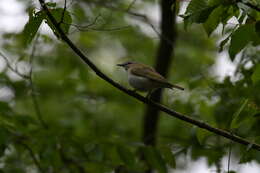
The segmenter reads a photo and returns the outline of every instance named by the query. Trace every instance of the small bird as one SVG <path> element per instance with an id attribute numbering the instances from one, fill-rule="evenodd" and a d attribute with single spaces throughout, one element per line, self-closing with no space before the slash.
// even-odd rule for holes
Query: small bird
<path id="1" fill-rule="evenodd" d="M 141 91 L 146 91 L 150 92 L 147 94 L 150 95 L 155 89 L 162 88 L 169 88 L 171 89 L 176 88 L 182 90 L 184 90 L 184 88 L 170 83 L 161 75 L 157 72 L 156 73 L 155 69 L 147 65 L 135 62 L 126 62 L 122 64 L 117 64 L 117 66 L 121 66 L 122 67 L 127 71 L 128 75 L 128 81 L 131 86 L 136 90 Z"/>

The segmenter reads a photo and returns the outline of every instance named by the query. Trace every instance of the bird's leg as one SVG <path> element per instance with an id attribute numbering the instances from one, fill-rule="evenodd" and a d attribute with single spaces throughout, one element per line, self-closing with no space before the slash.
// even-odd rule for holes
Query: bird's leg
<path id="1" fill-rule="evenodd" d="M 151 95 L 153 92 L 153 90 L 150 90 L 146 96 L 147 99 L 150 99 Z"/>
<path id="2" fill-rule="evenodd" d="M 134 88 L 132 91 L 132 92 L 136 93 L 137 91 L 138 90 Z"/>
<path id="3" fill-rule="evenodd" d="M 156 89 L 149 90 L 148 95 L 147 93 L 146 98 L 150 99 L 153 92 L 154 92 L 159 88 L 154 88 Z"/>

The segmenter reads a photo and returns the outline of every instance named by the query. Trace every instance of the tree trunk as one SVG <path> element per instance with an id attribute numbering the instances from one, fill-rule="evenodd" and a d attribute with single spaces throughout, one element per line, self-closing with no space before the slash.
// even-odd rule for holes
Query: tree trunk
<path id="1" fill-rule="evenodd" d="M 172 56 L 174 52 L 174 48 L 176 36 L 176 22 L 175 15 L 176 17 L 175 10 L 175 1 L 177 0 L 161 0 L 161 5 L 160 3 L 161 9 L 161 31 L 160 42 L 159 47 L 157 52 L 155 68 L 157 72 L 158 72 L 164 76 L 167 76 L 171 62 Z M 145 145 L 148 145 L 155 146 L 156 142 L 157 124 L 158 126 L 159 117 L 159 113 L 158 109 L 148 105 L 145 112 L 143 124 L 143 141 Z M 157 102 L 160 102 L 162 93 L 162 90 L 157 90 L 151 95 L 151 99 Z M 149 173 L 153 171 L 152 170 L 150 169 L 145 172 Z"/>

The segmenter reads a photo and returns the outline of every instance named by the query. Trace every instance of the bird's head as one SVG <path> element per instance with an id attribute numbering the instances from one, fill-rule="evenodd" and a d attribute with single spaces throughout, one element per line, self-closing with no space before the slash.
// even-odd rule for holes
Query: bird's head
<path id="1" fill-rule="evenodd" d="M 138 63 L 128 61 L 129 62 L 121 63 L 123 64 L 118 64 L 116 65 L 122 67 L 126 70 L 127 70 L 132 66 Z"/>

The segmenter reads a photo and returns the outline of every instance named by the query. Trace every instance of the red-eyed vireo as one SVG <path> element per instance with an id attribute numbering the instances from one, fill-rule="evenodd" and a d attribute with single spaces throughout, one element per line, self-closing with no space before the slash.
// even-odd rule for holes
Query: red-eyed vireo
<path id="1" fill-rule="evenodd" d="M 169 88 L 171 89 L 176 88 L 182 90 L 184 90 L 184 88 L 170 83 L 161 75 L 157 72 L 151 67 L 147 65 L 139 63 L 133 62 L 128 62 L 121 64 L 117 64 L 117 65 L 122 67 L 127 71 L 128 75 L 128 81 L 131 86 L 136 90 L 143 91 L 147 91 L 149 92 L 148 95 L 156 89 L 161 88 Z"/>

